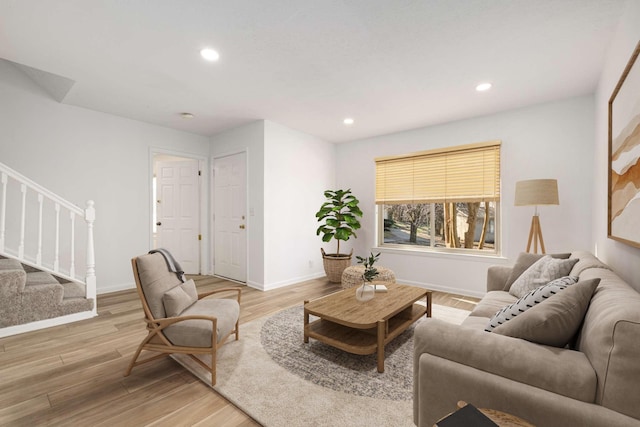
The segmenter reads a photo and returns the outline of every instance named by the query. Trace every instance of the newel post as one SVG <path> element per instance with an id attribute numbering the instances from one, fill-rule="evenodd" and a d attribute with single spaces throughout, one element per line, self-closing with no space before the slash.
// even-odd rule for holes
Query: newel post
<path id="1" fill-rule="evenodd" d="M 95 219 L 95 214 L 94 201 L 92 200 L 87 201 L 87 206 L 85 210 L 85 220 L 87 224 L 87 238 L 86 267 L 86 274 L 85 278 L 87 298 L 94 298 L 94 312 L 97 312 L 96 289 L 95 262 L 94 235 L 93 230 L 93 226 Z"/>

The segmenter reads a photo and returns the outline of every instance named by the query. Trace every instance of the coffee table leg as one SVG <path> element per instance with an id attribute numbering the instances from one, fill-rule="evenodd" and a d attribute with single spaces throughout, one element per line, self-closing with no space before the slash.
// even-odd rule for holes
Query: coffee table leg
<path id="1" fill-rule="evenodd" d="M 384 373 L 384 362 L 385 354 L 384 350 L 385 332 L 386 328 L 385 327 L 385 321 L 382 320 L 378 321 L 377 334 L 377 369 L 379 373 Z"/>
<path id="2" fill-rule="evenodd" d="M 304 333 L 304 343 L 308 343 L 309 342 L 309 338 L 307 332 L 307 327 L 309 323 L 309 314 L 305 308 L 304 313 L 304 329 L 303 327 Z M 310 301 L 306 300 L 304 301 L 304 305 L 305 305 Z"/>
<path id="3" fill-rule="evenodd" d="M 428 291 L 426 295 L 426 305 L 427 303 L 426 309 L 427 307 L 426 317 L 432 317 L 432 292 L 430 291 Z"/>

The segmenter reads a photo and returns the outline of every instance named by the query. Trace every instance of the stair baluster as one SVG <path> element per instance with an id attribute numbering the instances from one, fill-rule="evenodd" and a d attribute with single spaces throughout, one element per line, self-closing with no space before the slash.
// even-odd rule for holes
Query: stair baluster
<path id="1" fill-rule="evenodd" d="M 5 257 L 17 259 L 21 263 L 50 273 L 61 278 L 84 286 L 85 298 L 94 300 L 93 310 L 81 312 L 70 311 L 69 315 L 14 326 L 0 327 L 0 337 L 8 336 L 19 333 L 91 317 L 97 315 L 96 300 L 96 283 L 94 236 L 95 206 L 92 200 L 88 201 L 83 209 L 67 201 L 8 167 L 0 162 L 0 258 Z M 85 274 L 83 278 L 76 277 L 76 263 L 82 257 L 76 257 L 76 243 L 86 243 Z M 76 232 L 76 217 L 82 217 L 86 225 L 87 234 Z M 67 235 L 66 224 L 59 223 L 61 210 L 68 212 L 70 232 Z M 78 296 L 64 297 L 66 308 L 78 303 L 70 301 Z M 69 261 L 69 271 L 64 271 Z M 86 242 L 76 241 L 78 239 L 86 240 Z"/>

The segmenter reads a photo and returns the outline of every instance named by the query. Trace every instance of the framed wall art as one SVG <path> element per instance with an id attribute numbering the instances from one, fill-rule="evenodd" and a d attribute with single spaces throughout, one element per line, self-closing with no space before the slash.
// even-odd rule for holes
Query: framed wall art
<path id="1" fill-rule="evenodd" d="M 608 237 L 640 248 L 640 61 L 638 57 L 640 53 L 640 43 L 639 41 L 611 96 L 608 106 L 609 125 L 608 130 L 608 167 Z"/>

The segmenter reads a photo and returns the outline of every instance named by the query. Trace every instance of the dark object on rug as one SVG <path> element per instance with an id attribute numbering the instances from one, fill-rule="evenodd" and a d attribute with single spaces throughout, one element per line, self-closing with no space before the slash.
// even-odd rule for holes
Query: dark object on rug
<path id="1" fill-rule="evenodd" d="M 436 427 L 496 427 L 499 426 L 495 423 L 474 406 L 470 404 L 466 404 L 466 405 L 436 423 Z"/>

